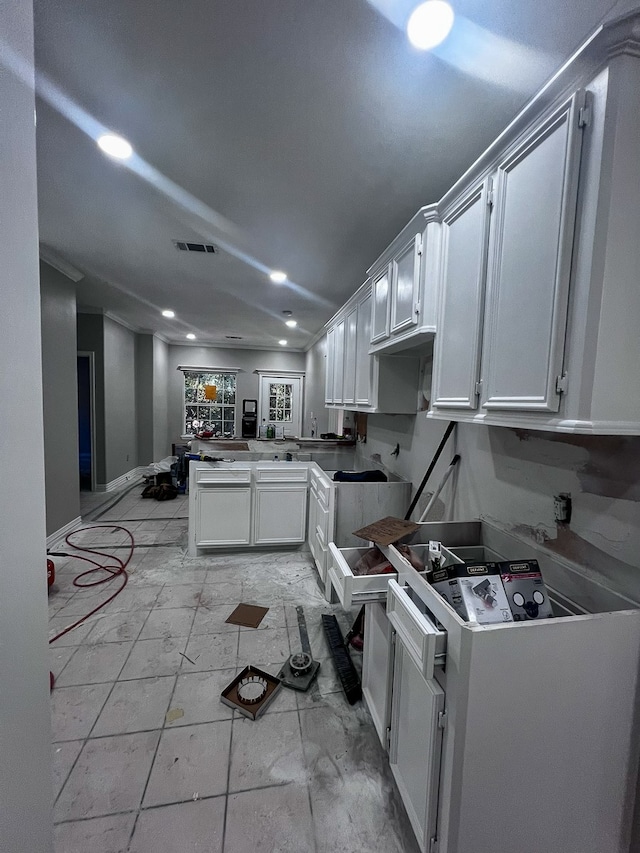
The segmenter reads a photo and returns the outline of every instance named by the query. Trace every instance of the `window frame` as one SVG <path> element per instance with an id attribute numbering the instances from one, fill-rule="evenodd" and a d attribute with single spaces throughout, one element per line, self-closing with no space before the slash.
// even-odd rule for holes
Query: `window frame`
<path id="1" fill-rule="evenodd" d="M 187 421 L 193 416 L 188 415 L 188 409 L 193 407 L 197 410 L 201 407 L 209 409 L 216 407 L 220 408 L 220 419 L 207 418 L 213 430 L 213 424 L 219 422 L 221 431 L 220 435 L 214 433 L 214 437 L 221 438 L 232 438 L 236 436 L 237 426 L 237 369 L 213 367 L 187 366 L 179 366 L 178 368 L 182 373 L 182 435 L 186 440 L 195 437 L 197 433 L 188 431 Z M 187 378 L 194 375 L 215 378 L 215 384 L 218 389 L 218 393 L 215 401 L 187 401 Z M 233 380 L 233 403 L 226 402 L 224 396 L 229 393 L 225 386 L 229 380 Z M 225 429 L 225 425 L 233 421 L 233 429 L 230 436 Z M 199 381 L 199 385 L 214 383 Z M 198 411 L 196 411 L 196 419 L 200 420 Z M 233 417 L 228 417 L 231 412 Z"/>

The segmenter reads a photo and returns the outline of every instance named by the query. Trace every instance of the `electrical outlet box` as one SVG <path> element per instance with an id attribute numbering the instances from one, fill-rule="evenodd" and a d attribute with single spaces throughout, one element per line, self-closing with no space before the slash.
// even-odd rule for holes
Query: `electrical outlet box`
<path id="1" fill-rule="evenodd" d="M 565 523 L 569 523 L 571 519 L 572 504 L 571 499 L 571 495 L 568 493 L 561 493 L 558 495 L 554 496 L 554 513 L 556 522 Z"/>

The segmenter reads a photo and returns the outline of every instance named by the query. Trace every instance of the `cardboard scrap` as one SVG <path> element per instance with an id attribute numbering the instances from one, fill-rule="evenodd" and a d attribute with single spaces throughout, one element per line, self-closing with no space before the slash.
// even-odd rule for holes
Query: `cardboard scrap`
<path id="1" fill-rule="evenodd" d="M 225 621 L 229 623 L 251 628 L 257 628 L 268 611 L 268 607 L 255 606 L 240 603 Z"/>
<path id="2" fill-rule="evenodd" d="M 397 541 L 420 528 L 417 523 L 388 516 L 358 530 L 352 533 L 362 539 L 368 540 L 380 545 L 387 546 Z"/>
<path id="3" fill-rule="evenodd" d="M 173 708 L 167 712 L 166 717 L 166 722 L 173 722 L 178 719 L 182 718 L 184 715 L 184 710 L 181 708 Z"/>

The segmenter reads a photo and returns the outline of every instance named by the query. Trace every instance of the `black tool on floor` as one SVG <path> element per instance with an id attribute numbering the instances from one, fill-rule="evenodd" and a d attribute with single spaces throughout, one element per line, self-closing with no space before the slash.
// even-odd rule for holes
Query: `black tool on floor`
<path id="1" fill-rule="evenodd" d="M 320 667 L 320 662 L 314 661 L 309 653 L 302 651 L 292 654 L 289 658 L 283 665 L 277 676 L 285 687 L 297 690 L 304 691 L 308 690 L 316 676 Z"/>
<path id="2" fill-rule="evenodd" d="M 322 614 L 322 622 L 336 672 L 341 682 L 347 700 L 352 705 L 362 697 L 361 681 L 345 643 L 335 615 Z"/>

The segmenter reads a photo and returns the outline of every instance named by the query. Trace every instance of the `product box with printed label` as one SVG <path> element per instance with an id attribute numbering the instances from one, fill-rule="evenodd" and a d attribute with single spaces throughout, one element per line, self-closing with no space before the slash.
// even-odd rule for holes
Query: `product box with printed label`
<path id="1" fill-rule="evenodd" d="M 526 621 L 552 617 L 553 613 L 546 588 L 539 567 L 537 560 L 504 561 L 498 563 L 503 585 L 512 614 L 515 621 Z"/>
<path id="2" fill-rule="evenodd" d="M 466 620 L 486 624 L 514 622 L 497 564 L 493 562 L 475 563 L 445 566 L 433 572 L 433 586 L 454 608 L 459 615 Z"/>

